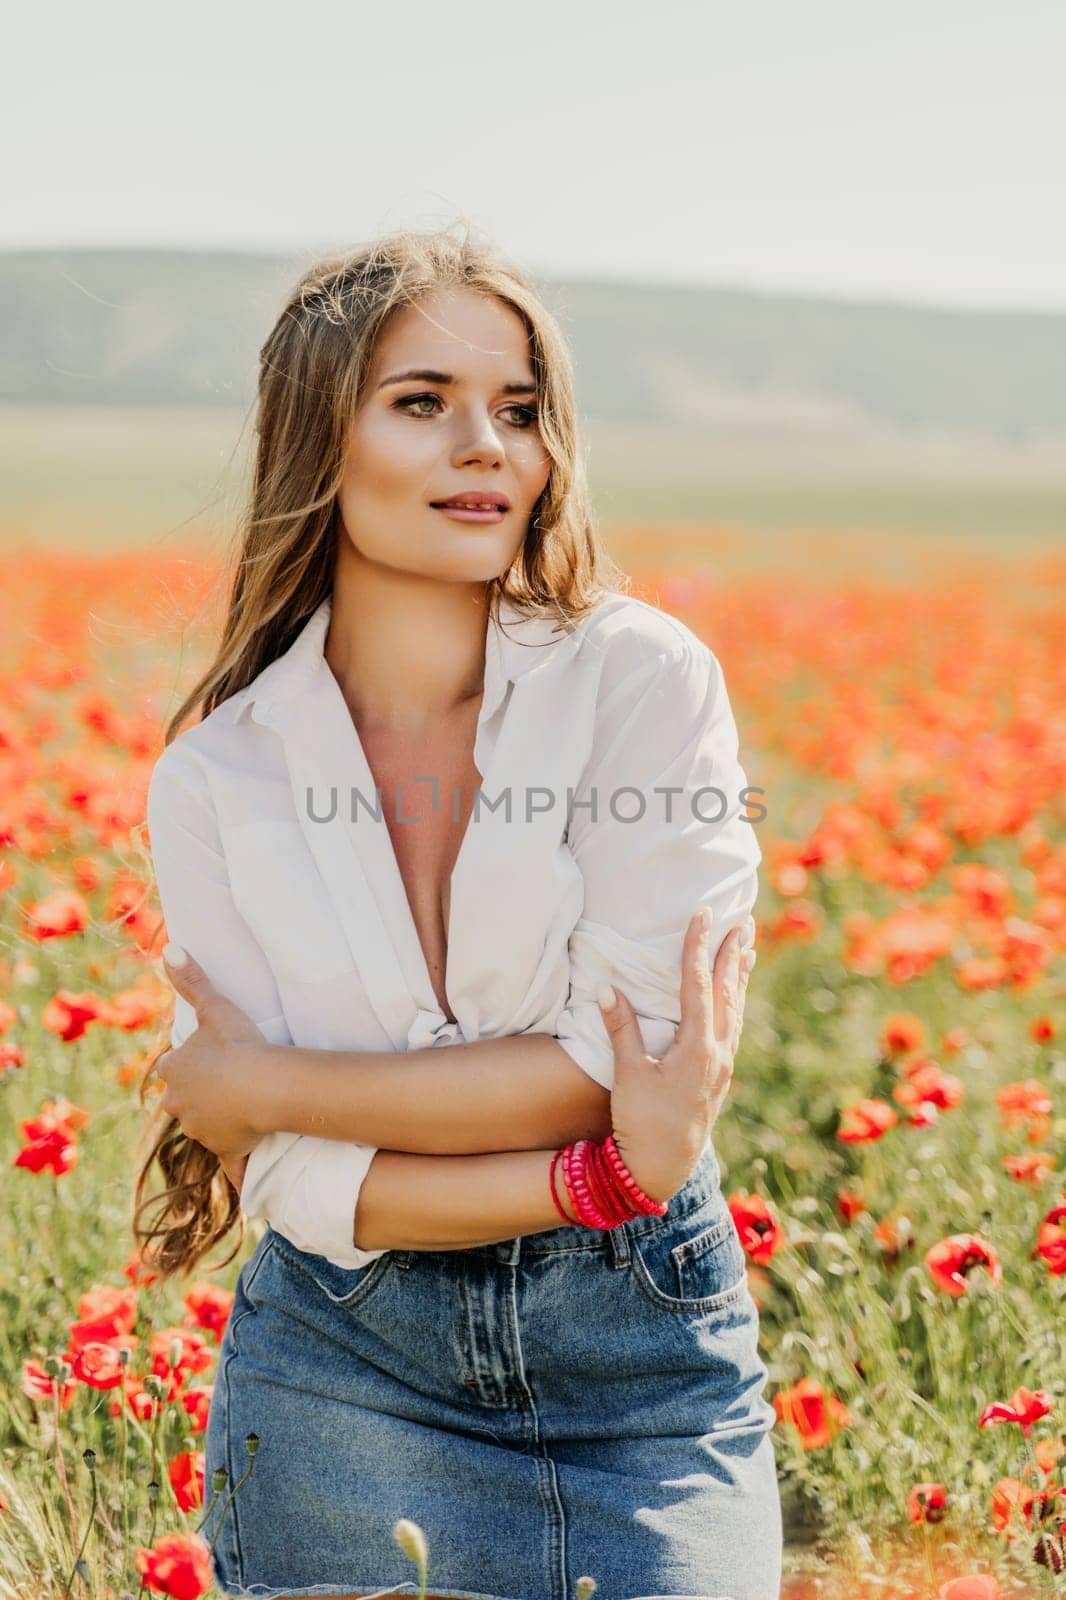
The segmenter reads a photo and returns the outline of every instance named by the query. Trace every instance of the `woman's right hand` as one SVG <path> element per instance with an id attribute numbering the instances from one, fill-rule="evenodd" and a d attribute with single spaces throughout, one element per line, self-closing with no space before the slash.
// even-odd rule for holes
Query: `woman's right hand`
<path id="1" fill-rule="evenodd" d="M 683 945 L 680 1001 L 681 1017 L 675 1042 L 660 1060 L 644 1051 L 639 1022 L 626 996 L 615 987 L 616 1005 L 601 1012 L 614 1049 L 615 1077 L 611 1103 L 613 1134 L 619 1152 L 638 1185 L 653 1199 L 665 1203 L 680 1189 L 699 1161 L 730 1086 L 743 1015 L 744 996 L 755 952 L 747 951 L 741 961 L 741 932 L 732 929 L 719 949 L 712 974 L 708 960 L 709 932 L 700 911 L 688 925 Z"/>

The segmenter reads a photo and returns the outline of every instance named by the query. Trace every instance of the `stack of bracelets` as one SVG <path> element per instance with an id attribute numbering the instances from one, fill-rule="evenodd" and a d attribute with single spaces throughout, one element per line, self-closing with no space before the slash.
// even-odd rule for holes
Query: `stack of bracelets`
<path id="1" fill-rule="evenodd" d="M 574 1225 L 574 1219 L 566 1214 L 558 1198 L 555 1183 L 556 1165 L 561 1156 L 565 1187 L 579 1222 L 591 1228 L 610 1229 L 634 1216 L 649 1214 L 664 1216 L 668 1209 L 668 1204 L 654 1201 L 642 1191 L 627 1168 L 616 1145 L 612 1134 L 600 1143 L 582 1138 L 555 1151 L 550 1168 L 550 1188 L 556 1209 L 567 1224 Z"/>

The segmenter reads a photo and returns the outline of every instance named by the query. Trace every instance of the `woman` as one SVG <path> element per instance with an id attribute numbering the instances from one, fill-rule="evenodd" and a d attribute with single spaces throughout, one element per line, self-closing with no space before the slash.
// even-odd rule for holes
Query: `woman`
<path id="1" fill-rule="evenodd" d="M 206 1470 L 245 1476 L 247 1435 L 260 1439 L 251 1472 L 210 1534 L 221 1588 L 259 1596 L 417 1594 L 392 1529 L 405 1516 L 427 1535 L 432 1595 L 464 1600 L 568 1600 L 585 1574 L 609 1597 L 772 1599 L 780 1581 L 780 1515 L 756 1312 L 709 1134 L 727 1088 L 739 1031 L 760 851 L 745 816 L 735 726 L 717 659 L 683 624 L 607 583 L 578 458 L 571 365 L 558 329 L 521 273 L 469 239 L 406 233 L 312 268 L 298 285 L 261 352 L 256 477 L 217 659 L 174 715 L 151 780 L 147 816 L 177 995 L 171 1050 L 160 1059 L 168 1120 L 139 1178 L 138 1205 L 155 1158 L 168 1181 L 149 1230 L 162 1273 L 187 1270 L 246 1213 L 271 1224 L 241 1273 L 222 1346 L 205 1443 Z"/>

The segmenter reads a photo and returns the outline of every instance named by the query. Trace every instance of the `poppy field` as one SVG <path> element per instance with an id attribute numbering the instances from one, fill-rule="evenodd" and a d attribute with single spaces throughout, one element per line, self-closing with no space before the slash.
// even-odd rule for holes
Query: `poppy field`
<path id="1" fill-rule="evenodd" d="M 668 535 L 645 539 L 633 591 L 683 618 L 723 662 L 748 778 L 766 808 L 756 946 L 741 1048 L 714 1140 L 761 1322 L 786 1525 L 787 1600 L 992 1600 L 1066 1593 L 1066 1009 L 1063 982 L 1066 935 L 1066 658 L 1061 645 L 1066 559 L 1052 550 L 976 560 L 962 546 L 892 582 L 839 574 L 812 558 L 787 574 L 743 571 L 709 528 L 698 560 L 689 528 L 684 561 L 672 559 Z M 231 1260 L 164 1287 L 132 1245 L 132 1190 L 157 1092 L 145 1079 L 152 1052 L 168 1036 L 172 996 L 158 959 L 164 940 L 143 817 L 148 776 L 162 746 L 162 724 L 203 662 L 218 618 L 215 573 L 200 555 L 167 551 L 41 552 L 32 567 L 0 555 L 0 887 L 0 1308 L 0 1600 L 214 1595 L 209 1552 L 219 1513 L 240 1484 L 204 1482 L 203 1435 L 235 1278 L 266 1226 L 253 1221 Z M 433 1550 L 413 1523 L 396 1526 L 396 1583 L 433 1583 Z"/>

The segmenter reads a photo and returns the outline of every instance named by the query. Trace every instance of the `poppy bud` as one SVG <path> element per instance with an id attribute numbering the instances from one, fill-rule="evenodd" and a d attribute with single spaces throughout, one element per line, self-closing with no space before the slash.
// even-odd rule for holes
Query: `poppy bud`
<path id="1" fill-rule="evenodd" d="M 401 1517 L 394 1526 L 393 1534 L 403 1553 L 421 1569 L 425 1568 L 428 1561 L 428 1549 L 423 1531 L 415 1522 Z"/>

